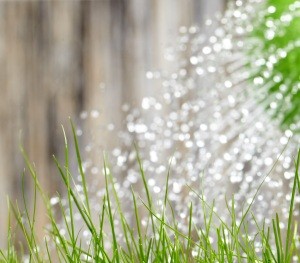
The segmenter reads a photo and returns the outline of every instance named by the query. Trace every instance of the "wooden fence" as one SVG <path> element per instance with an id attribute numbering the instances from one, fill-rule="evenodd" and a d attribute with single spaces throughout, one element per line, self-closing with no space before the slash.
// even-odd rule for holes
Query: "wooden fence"
<path id="1" fill-rule="evenodd" d="M 175 38 L 180 26 L 185 25 L 200 24 L 213 13 L 224 8 L 224 0 L 114 0 L 84 1 L 13 1 L 0 1 L 0 88 L 2 99 L 0 105 L 0 236 L 4 237 L 7 227 L 7 214 L 6 195 L 10 196 L 12 200 L 19 199 L 21 194 L 21 174 L 25 166 L 19 148 L 20 143 L 24 145 L 29 157 L 35 164 L 37 172 L 44 188 L 51 193 L 61 191 L 60 184 L 52 159 L 52 154 L 62 156 L 63 137 L 60 124 L 68 126 L 68 116 L 76 118 L 82 110 L 101 109 L 106 113 L 99 116 L 100 121 L 112 121 L 119 124 L 122 117 L 119 110 L 124 101 L 138 101 L 143 95 L 155 92 L 155 88 L 146 81 L 145 72 L 150 69 L 161 69 L 166 67 L 163 54 L 165 47 Z M 40 227 L 45 223 L 44 211 L 39 208 L 38 222 Z M 26 195 L 30 198 L 31 187 L 27 176 L 25 182 Z M 0 247 L 5 246 L 6 239 L 0 238 Z"/>

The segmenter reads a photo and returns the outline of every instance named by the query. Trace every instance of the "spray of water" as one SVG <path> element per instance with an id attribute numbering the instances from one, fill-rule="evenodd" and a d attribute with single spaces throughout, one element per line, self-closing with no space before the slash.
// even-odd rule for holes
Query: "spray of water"
<path id="1" fill-rule="evenodd" d="M 169 197 L 179 221 L 179 228 L 183 231 L 187 231 L 188 205 L 192 201 L 195 207 L 194 222 L 201 224 L 201 210 L 198 198 L 189 188 L 203 194 L 208 202 L 215 201 L 217 211 L 226 221 L 225 195 L 229 203 L 234 193 L 240 218 L 244 206 L 250 203 L 264 177 L 269 173 L 253 205 L 253 210 L 258 220 L 266 219 L 266 224 L 276 212 L 286 219 L 293 172 L 293 157 L 296 153 L 298 137 L 294 135 L 299 126 L 296 116 L 287 122 L 284 121 L 289 112 L 294 110 L 291 97 L 285 98 L 286 89 L 299 87 L 299 79 L 282 79 L 278 65 L 287 57 L 290 52 L 299 47 L 299 39 L 294 40 L 283 47 L 276 49 L 270 45 L 266 48 L 264 42 L 282 35 L 295 16 L 299 16 L 299 0 L 289 6 L 290 13 L 268 20 L 263 33 L 265 37 L 258 36 L 255 29 L 266 17 L 275 12 L 273 5 L 263 9 L 264 3 L 254 0 L 244 1 L 239 0 L 230 3 L 225 14 L 213 20 L 207 20 L 204 27 L 181 27 L 177 43 L 166 51 L 166 58 L 176 62 L 177 68 L 172 72 L 147 72 L 146 77 L 150 79 L 158 79 L 161 83 L 161 92 L 155 96 L 143 98 L 140 107 L 130 109 L 126 104 L 123 109 L 126 114 L 125 129 L 117 131 L 120 145 L 109 152 L 109 156 L 117 190 L 124 203 L 131 203 L 131 186 L 138 191 L 141 185 L 141 178 L 136 158 L 135 143 L 141 157 L 148 184 L 158 207 L 162 205 L 167 172 L 170 166 L 171 174 L 169 182 Z M 87 156 L 86 163 L 86 172 L 93 182 L 90 187 L 93 208 L 97 213 L 100 208 L 98 200 L 104 194 L 103 185 L 95 183 L 92 178 L 102 170 L 101 165 L 93 163 Z M 97 146 L 92 143 L 85 148 L 92 157 Z M 278 117 L 272 120 L 266 112 L 266 104 L 270 112 Z M 86 120 L 90 114 L 82 112 L 81 119 Z M 114 125 L 109 125 L 107 129 L 112 130 Z M 207 31 L 214 32 L 208 35 Z"/>

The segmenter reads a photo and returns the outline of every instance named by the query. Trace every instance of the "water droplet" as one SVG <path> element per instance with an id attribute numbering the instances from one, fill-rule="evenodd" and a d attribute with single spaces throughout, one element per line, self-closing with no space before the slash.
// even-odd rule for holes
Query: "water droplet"
<path id="1" fill-rule="evenodd" d="M 60 202 L 60 198 L 58 197 L 52 197 L 50 200 L 50 204 L 53 206 L 59 203 Z"/>
<path id="2" fill-rule="evenodd" d="M 190 63 L 193 65 L 197 65 L 198 63 L 198 58 L 196 56 L 192 56 L 190 59 Z"/>
<path id="3" fill-rule="evenodd" d="M 98 110 L 92 110 L 90 114 L 92 118 L 98 118 L 100 114 Z"/>
<path id="4" fill-rule="evenodd" d="M 276 7 L 271 5 L 272 6 L 267 7 L 269 8 L 267 9 L 270 14 L 274 14 L 276 11 Z"/>

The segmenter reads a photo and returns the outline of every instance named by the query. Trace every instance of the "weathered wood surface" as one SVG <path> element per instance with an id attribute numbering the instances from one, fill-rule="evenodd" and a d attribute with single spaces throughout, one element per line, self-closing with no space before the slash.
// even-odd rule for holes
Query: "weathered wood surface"
<path id="1" fill-rule="evenodd" d="M 23 144 L 31 160 L 35 163 L 37 172 L 44 188 L 51 193 L 61 191 L 60 184 L 52 159 L 52 154 L 62 156 L 63 139 L 60 124 L 68 125 L 68 116 L 77 116 L 84 109 L 103 109 L 106 113 L 99 116 L 100 121 L 110 120 L 119 123 L 122 118 L 118 111 L 125 101 L 137 100 L 145 93 L 151 94 L 156 90 L 145 81 L 145 72 L 150 69 L 165 68 L 163 52 L 172 37 L 176 36 L 179 26 L 185 25 L 200 24 L 215 11 L 224 8 L 224 0 L 126 0 L 72 1 L 12 1 L 0 1 L 0 89 L 2 98 L 0 106 L 0 236 L 5 236 L 7 225 L 7 213 L 6 196 L 8 195 L 14 200 L 20 197 L 21 175 L 24 165 L 19 149 L 19 142 Z M 39 209 L 38 220 L 39 228 L 45 223 L 44 211 Z M 26 178 L 26 195 L 30 198 L 31 188 Z M 6 239 L 0 238 L 0 247 L 5 246 Z"/>

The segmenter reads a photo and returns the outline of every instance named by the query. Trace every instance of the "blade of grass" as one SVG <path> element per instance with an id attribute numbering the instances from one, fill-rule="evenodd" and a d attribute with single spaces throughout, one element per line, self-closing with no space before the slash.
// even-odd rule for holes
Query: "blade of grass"
<path id="1" fill-rule="evenodd" d="M 87 210 L 88 213 L 91 214 L 88 192 L 87 187 L 86 178 L 85 174 L 83 170 L 82 160 L 79 148 L 79 145 L 75 129 L 74 125 L 71 119 L 70 118 L 70 122 L 72 129 L 73 137 L 74 145 L 75 143 L 75 148 L 77 159 L 78 166 L 81 177 L 85 199 Z"/>
<path id="2" fill-rule="evenodd" d="M 150 212 L 150 219 L 151 219 L 153 235 L 155 236 L 156 232 L 155 227 L 153 215 L 153 210 L 154 212 L 152 205 L 152 201 L 150 193 L 146 179 L 142 163 L 141 159 L 139 155 L 138 149 L 136 144 L 135 143 L 135 148 L 137 157 L 138 165 L 139 165 L 140 173 L 142 177 L 143 185 L 146 192 L 147 202 L 149 207 L 152 212 L 151 214 Z M 153 241 L 156 243 L 156 240 Z"/>
<path id="3" fill-rule="evenodd" d="M 132 195 L 134 207 L 134 212 L 135 218 L 138 234 L 139 253 L 139 258 L 140 262 L 145 262 L 144 249 L 143 244 L 143 240 L 141 232 L 140 220 L 137 206 L 136 199 L 133 189 L 131 188 Z"/>
<path id="4" fill-rule="evenodd" d="M 290 205 L 288 220 L 288 225 L 286 234 L 286 238 L 285 257 L 285 262 L 290 262 L 287 260 L 290 260 L 292 256 L 292 251 L 289 251 L 289 247 L 291 242 L 292 229 L 292 222 L 293 214 L 295 199 L 297 184 L 297 183 L 299 179 L 299 175 L 300 155 L 300 151 L 299 149 L 295 165 L 296 169 L 295 174 L 292 191 Z"/>
<path id="5" fill-rule="evenodd" d="M 111 204 L 109 191 L 108 186 L 108 178 L 106 160 L 105 156 L 104 155 L 103 171 L 104 169 L 105 181 L 106 193 L 107 205 L 109 220 L 112 232 L 113 244 L 113 252 L 117 262 L 120 262 L 120 260 L 118 248 L 118 244 L 117 242 L 115 230 Z"/>

